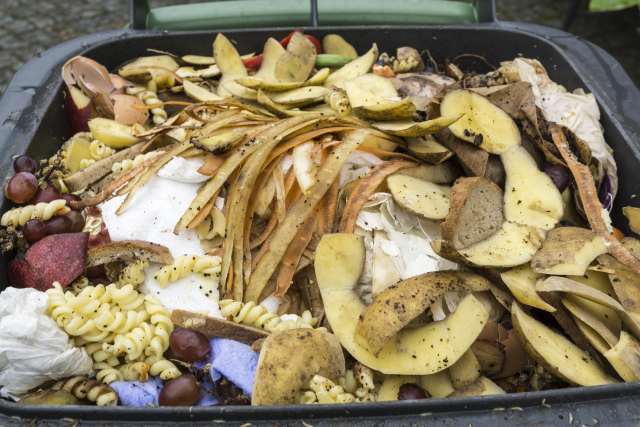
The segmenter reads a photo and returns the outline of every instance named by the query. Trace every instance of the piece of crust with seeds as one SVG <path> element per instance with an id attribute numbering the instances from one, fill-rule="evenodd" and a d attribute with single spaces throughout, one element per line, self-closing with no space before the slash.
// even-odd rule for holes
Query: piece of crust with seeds
<path id="1" fill-rule="evenodd" d="M 174 259 L 167 247 L 158 244 L 140 240 L 131 240 L 110 243 L 87 251 L 85 265 L 85 269 L 94 266 L 116 261 L 130 261 L 138 259 L 150 262 L 156 262 L 164 264 L 173 264 Z"/>

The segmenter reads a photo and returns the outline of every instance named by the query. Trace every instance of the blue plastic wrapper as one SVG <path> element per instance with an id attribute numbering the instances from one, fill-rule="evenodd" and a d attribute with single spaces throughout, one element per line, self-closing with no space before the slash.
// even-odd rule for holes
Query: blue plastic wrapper
<path id="1" fill-rule="evenodd" d="M 250 346 L 231 340 L 220 338 L 214 338 L 210 339 L 211 347 L 210 362 L 211 366 L 210 370 L 212 381 L 218 381 L 223 375 L 243 390 L 244 394 L 251 396 L 259 356 L 251 350 Z M 121 406 L 158 406 L 158 396 L 163 386 L 162 381 L 159 377 L 150 377 L 148 381 L 143 383 L 136 381 L 128 382 L 120 381 L 111 383 L 110 386 L 116 390 Z M 202 391 L 196 406 L 209 406 L 219 404 L 214 396 Z M 195 363 L 195 367 L 202 368 L 206 365 L 206 360 Z M 202 384 L 207 390 L 211 389 L 211 384 L 207 380 Z"/>

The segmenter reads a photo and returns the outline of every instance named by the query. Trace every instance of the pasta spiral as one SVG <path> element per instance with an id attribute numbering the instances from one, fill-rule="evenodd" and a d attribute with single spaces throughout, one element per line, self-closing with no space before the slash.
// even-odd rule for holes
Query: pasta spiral
<path id="1" fill-rule="evenodd" d="M 107 146 L 103 143 L 97 140 L 93 140 L 90 145 L 90 151 L 92 159 L 96 161 L 101 160 L 112 155 L 116 152 L 114 149 Z"/>
<path id="2" fill-rule="evenodd" d="M 148 266 L 148 262 L 141 260 L 137 260 L 132 263 L 128 265 L 121 271 L 119 275 L 118 282 L 119 286 L 122 287 L 128 284 L 132 285 L 135 289 L 139 285 L 143 283 L 145 279 L 144 268 Z"/>
<path id="3" fill-rule="evenodd" d="M 112 301 L 117 303 L 122 310 L 134 310 L 142 306 L 144 302 L 144 295 L 135 290 L 131 284 L 128 284 L 119 289 L 114 284 L 110 284 L 107 288 Z"/>
<path id="4" fill-rule="evenodd" d="M 211 211 L 209 215 L 198 225 L 198 232 L 200 240 L 206 240 L 211 239 L 217 235 L 224 236 L 225 234 L 226 223 L 226 219 L 224 215 L 218 208 L 214 207 Z"/>
<path id="5" fill-rule="evenodd" d="M 96 378 L 99 381 L 101 381 L 107 385 L 115 381 L 124 381 L 124 377 L 122 373 L 117 368 L 112 366 L 107 363 L 103 362 L 94 362 L 93 368 L 97 371 Z"/>
<path id="6" fill-rule="evenodd" d="M 324 99 L 325 103 L 329 105 L 332 109 L 342 116 L 346 116 L 351 113 L 352 109 L 349 99 L 347 96 L 346 92 L 342 89 L 335 86 L 331 86 L 324 94 Z"/>
<path id="7" fill-rule="evenodd" d="M 266 307 L 250 302 L 246 304 L 238 301 L 227 299 L 219 302 L 221 309 L 221 316 L 226 317 L 231 316 L 234 322 L 248 325 L 252 325 L 263 330 L 274 333 L 293 329 L 306 328 L 313 328 L 317 322 L 317 318 L 312 317 L 311 313 L 307 310 L 295 321 L 291 319 L 283 321 L 276 313 L 269 313 Z"/>
<path id="8" fill-rule="evenodd" d="M 184 255 L 176 258 L 173 264 L 166 265 L 160 269 L 154 274 L 153 278 L 159 281 L 161 288 L 166 287 L 169 281 L 175 281 L 191 273 L 203 273 L 205 277 L 219 273 L 221 270 L 221 261 L 220 257 L 206 255 L 202 257 L 195 255 Z"/>
<path id="9" fill-rule="evenodd" d="M 147 106 L 151 106 L 159 104 L 162 104 L 162 101 L 158 99 L 157 94 L 153 91 L 141 86 L 136 86 L 134 87 L 130 87 L 126 89 L 127 94 L 136 96 L 142 100 Z M 158 106 L 150 110 L 153 115 L 153 121 L 157 126 L 165 122 L 168 116 L 163 106 Z"/>
<path id="10" fill-rule="evenodd" d="M 322 404 L 355 402 L 356 398 L 353 394 L 347 393 L 343 386 L 337 385 L 332 381 L 319 375 L 314 375 L 301 389 L 296 396 L 296 403 L 301 404 L 312 404 L 317 403 Z"/>
<path id="11" fill-rule="evenodd" d="M 129 159 L 126 159 L 121 162 L 115 162 L 112 167 L 112 172 L 114 176 L 118 176 L 140 165 L 145 161 L 158 155 L 159 154 L 164 153 L 164 151 L 154 151 L 144 154 L 137 155 L 133 160 Z"/>
<path id="12" fill-rule="evenodd" d="M 53 282 L 53 288 L 46 291 L 49 298 L 48 312 L 58 325 L 70 335 L 75 337 L 75 346 L 84 346 L 88 354 L 93 358 L 98 380 L 108 384 L 113 381 L 134 380 L 146 381 L 150 372 L 154 375 L 159 375 L 164 379 L 174 378 L 180 374 L 176 366 L 164 358 L 163 353 L 169 348 L 169 337 L 174 328 L 169 312 L 155 296 L 140 294 L 130 283 L 119 289 L 113 284 L 106 286 L 86 286 L 73 292 L 69 291 L 65 292 L 58 282 Z"/>
<path id="13" fill-rule="evenodd" d="M 175 378 L 181 375 L 181 373 L 174 363 L 162 357 L 151 356 L 151 357 L 146 358 L 145 363 L 150 364 L 150 369 L 149 373 L 154 376 L 158 376 L 159 375 L 162 380 L 166 380 Z"/>
<path id="14" fill-rule="evenodd" d="M 97 160 L 90 158 L 92 159 L 82 159 L 79 164 L 80 168 L 80 169 L 84 169 L 89 166 L 95 163 L 96 161 Z"/>
<path id="15" fill-rule="evenodd" d="M 145 382 L 148 380 L 150 367 L 147 363 L 138 361 L 134 362 L 128 363 L 122 365 L 118 368 L 122 374 L 125 381 L 136 381 Z"/>
<path id="16" fill-rule="evenodd" d="M 170 318 L 170 314 L 167 309 L 163 306 L 157 298 L 150 294 L 145 296 L 145 301 L 146 311 L 150 314 L 151 318 L 150 321 L 155 327 L 154 335 L 149 344 L 149 348 L 152 349 L 154 354 L 159 357 L 169 348 L 169 337 L 174 329 L 174 325 Z"/>
<path id="17" fill-rule="evenodd" d="M 70 211 L 64 199 L 60 199 L 47 203 L 43 202 L 35 205 L 28 205 L 12 209 L 6 212 L 0 219 L 0 225 L 4 226 L 8 226 L 11 221 L 14 227 L 23 226 L 29 219 L 39 219 L 46 221 L 50 219 L 60 211 L 59 214 L 64 214 Z"/>
<path id="18" fill-rule="evenodd" d="M 87 399 L 92 402 L 96 402 L 97 406 L 116 406 L 118 402 L 118 395 L 114 389 L 96 380 L 91 380 L 83 375 L 61 380 L 55 383 L 50 389 L 55 391 L 59 390 L 66 391 L 80 399 Z"/>

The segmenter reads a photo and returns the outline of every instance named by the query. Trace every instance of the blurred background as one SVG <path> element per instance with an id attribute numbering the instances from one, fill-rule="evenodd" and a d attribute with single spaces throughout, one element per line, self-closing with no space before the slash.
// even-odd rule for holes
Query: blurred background
<path id="1" fill-rule="evenodd" d="M 0 97 L 13 75 L 23 64 L 44 50 L 70 39 L 97 32 L 124 28 L 130 18 L 128 0 L 66 0 L 62 2 L 51 0 L 2 0 L 0 11 Z M 518 21 L 537 24 L 561 29 L 570 9 L 577 5 L 577 14 L 570 24 L 569 31 L 594 43 L 607 51 L 617 59 L 636 85 L 640 88 L 640 16 L 637 6 L 613 12 L 593 13 L 588 12 L 588 0 L 497 0 L 498 19 L 506 21 Z M 150 0 L 151 8 L 180 4 L 199 3 L 203 0 Z M 639 0 L 590 0 L 619 7 L 637 4 Z"/>

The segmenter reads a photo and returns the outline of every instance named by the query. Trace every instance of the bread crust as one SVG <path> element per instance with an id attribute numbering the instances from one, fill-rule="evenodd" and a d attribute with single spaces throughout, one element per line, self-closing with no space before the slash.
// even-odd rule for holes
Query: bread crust
<path id="1" fill-rule="evenodd" d="M 176 309 L 172 311 L 171 319 L 175 325 L 206 334 L 233 340 L 250 346 L 257 341 L 266 338 L 272 334 L 265 331 L 255 328 L 236 323 L 232 321 L 223 320 L 184 310 Z"/>
<path id="2" fill-rule="evenodd" d="M 85 269 L 94 266 L 116 261 L 130 261 L 140 259 L 151 262 L 156 262 L 166 264 L 173 264 L 174 259 L 167 247 L 155 243 L 139 240 L 129 240 L 110 243 L 87 251 L 85 263 Z"/>
<path id="3" fill-rule="evenodd" d="M 146 143 L 146 140 L 96 162 L 64 179 L 63 180 L 70 192 L 75 192 L 92 184 L 106 176 L 111 172 L 113 164 L 128 159 L 132 159 L 142 152 L 140 151 Z"/>

